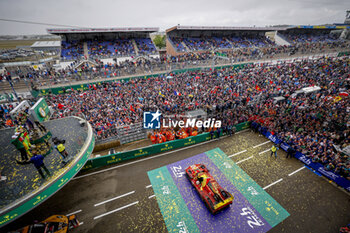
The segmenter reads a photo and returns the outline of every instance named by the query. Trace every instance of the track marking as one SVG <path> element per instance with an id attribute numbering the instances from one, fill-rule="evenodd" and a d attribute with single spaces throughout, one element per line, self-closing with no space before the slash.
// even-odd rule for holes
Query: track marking
<path id="1" fill-rule="evenodd" d="M 300 171 L 306 167 L 304 166 L 296 170 L 289 174 L 287 175 L 290 176 L 291 176 L 296 173 Z"/>
<path id="2" fill-rule="evenodd" d="M 255 148 L 256 148 L 268 143 L 272 141 L 269 140 L 265 142 L 257 145 L 255 146 L 252 147 Z"/>
<path id="3" fill-rule="evenodd" d="M 268 185 L 263 188 L 264 190 L 282 181 L 283 179 L 282 178 Z"/>
<path id="4" fill-rule="evenodd" d="M 239 161 L 235 163 L 237 164 L 241 163 L 254 157 L 252 156 L 251 156 L 247 158 Z"/>
<path id="5" fill-rule="evenodd" d="M 197 146 L 208 143 L 213 142 L 218 140 L 219 139 L 215 139 L 211 140 L 200 143 L 190 146 L 176 150 L 163 153 L 163 154 L 156 155 L 151 157 L 147 157 L 142 159 L 127 163 L 117 166 L 94 172 L 76 177 L 75 176 L 72 180 L 78 179 L 93 175 L 108 171 L 116 169 L 122 167 L 137 163 L 145 161 L 151 159 L 163 156 L 168 154 L 173 153 L 191 148 Z M 225 137 L 220 137 L 223 138 L 228 136 L 223 136 Z"/>
<path id="6" fill-rule="evenodd" d="M 245 152 L 248 150 L 244 150 L 239 152 L 238 152 L 227 157 L 229 157 L 230 158 Z"/>
<path id="7" fill-rule="evenodd" d="M 154 195 L 152 195 L 148 197 L 150 199 L 156 196 Z"/>
<path id="8" fill-rule="evenodd" d="M 95 217 L 94 218 L 95 221 L 97 219 L 105 216 L 116 212 L 129 207 L 135 205 L 139 203 L 139 201 L 138 201 L 131 203 L 127 205 L 116 209 L 103 214 Z"/>
<path id="9" fill-rule="evenodd" d="M 146 189 L 152 187 L 152 185 L 148 185 L 147 187 L 146 185 Z"/>
<path id="10" fill-rule="evenodd" d="M 77 213 L 82 212 L 82 210 L 78 210 L 69 214 L 66 214 L 66 216 L 70 216 Z"/>
<path id="11" fill-rule="evenodd" d="M 126 193 L 116 197 L 112 198 L 96 204 L 93 206 L 97 207 L 98 206 L 114 200 L 127 196 L 131 194 L 135 193 L 135 191 L 131 191 L 131 192 Z"/>
<path id="12" fill-rule="evenodd" d="M 265 150 L 261 152 L 259 152 L 259 156 L 260 155 L 269 151 L 270 151 L 270 149 L 266 149 L 268 150 Z"/>
<path id="13" fill-rule="evenodd" d="M 240 131 L 234 134 L 233 135 L 242 133 L 247 131 L 251 129 L 246 129 L 241 131 Z"/>

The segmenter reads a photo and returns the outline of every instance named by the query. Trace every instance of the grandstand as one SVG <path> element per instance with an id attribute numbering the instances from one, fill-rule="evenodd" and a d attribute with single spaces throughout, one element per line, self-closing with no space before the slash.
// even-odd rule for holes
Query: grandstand
<path id="1" fill-rule="evenodd" d="M 288 42 L 288 43 L 293 44 L 303 43 L 334 42 L 338 40 L 340 36 L 340 33 L 334 33 L 334 30 L 338 28 L 334 26 L 327 26 L 329 27 L 323 26 L 324 27 L 318 26 L 298 26 L 294 27 L 291 27 L 283 31 L 278 31 L 277 34 Z"/>
<path id="2" fill-rule="evenodd" d="M 79 29 L 46 29 L 51 34 L 62 36 L 62 50 L 61 57 L 63 61 L 79 60 L 83 58 L 103 59 L 104 58 L 129 57 L 133 57 L 143 55 L 159 55 L 154 44 L 150 37 L 150 33 L 158 32 L 160 28 L 95 28 L 83 29 L 77 28 Z"/>
<path id="3" fill-rule="evenodd" d="M 188 52 L 227 51 L 241 49 L 268 48 L 282 46 L 288 46 L 309 43 L 334 43 L 340 41 L 340 34 L 345 27 L 335 26 L 296 26 L 274 27 L 206 27 L 184 26 L 178 25 L 167 30 L 167 40 L 166 38 L 167 53 L 174 56 L 183 54 Z"/>
<path id="4" fill-rule="evenodd" d="M 285 28 L 265 27 L 206 27 L 184 26 L 179 25 L 166 30 L 167 36 L 166 43 L 167 49 L 167 53 L 171 55 L 178 55 L 187 52 L 199 52 L 215 50 L 227 50 L 239 48 L 268 47 L 276 44 L 266 36 L 266 32 L 281 30 L 285 30 Z"/>

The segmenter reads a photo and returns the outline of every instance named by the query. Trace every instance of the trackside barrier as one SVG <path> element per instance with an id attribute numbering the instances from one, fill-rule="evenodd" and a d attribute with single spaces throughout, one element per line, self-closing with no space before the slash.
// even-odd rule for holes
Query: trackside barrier
<path id="1" fill-rule="evenodd" d="M 81 170 L 84 171 L 109 165 L 128 160 L 141 157 L 147 156 L 172 150 L 199 143 L 212 139 L 210 133 L 204 133 L 199 135 L 186 138 L 187 139 L 180 139 L 159 144 L 152 145 L 144 148 L 127 151 L 91 159 L 88 160 L 85 165 Z M 246 122 L 235 125 L 236 128 L 236 132 L 249 128 L 251 122 Z M 215 133 L 214 138 L 218 137 Z"/>
<path id="2" fill-rule="evenodd" d="M 299 152 L 295 152 L 294 157 L 295 157 L 309 167 L 318 172 L 327 178 L 333 181 L 338 185 L 350 192 L 350 181 L 343 177 L 339 175 L 334 173 L 335 172 L 325 170 L 323 165 L 319 163 L 315 163 L 309 158 L 303 154 Z M 276 144 L 280 145 L 280 148 L 287 152 L 290 147 L 290 145 L 284 142 L 280 139 L 267 130 L 267 128 L 263 127 L 259 124 L 255 122 L 251 122 L 252 128 L 254 128 L 258 130 L 258 131 L 270 140 Z"/>
<path id="3" fill-rule="evenodd" d="M 107 82 L 120 81 L 120 82 L 129 81 L 135 79 L 145 79 L 157 77 L 163 75 L 167 75 L 168 73 L 179 74 L 177 73 L 182 73 L 190 71 L 196 71 L 204 69 L 209 69 L 209 67 L 195 67 L 197 68 L 182 69 L 174 70 L 167 72 L 159 73 L 150 75 L 136 76 L 118 79 L 114 79 L 101 81 L 97 81 L 89 83 L 84 84 L 72 85 L 68 85 L 60 87 L 41 89 L 38 91 L 33 91 L 31 92 L 34 97 L 48 95 L 49 93 L 56 94 L 60 94 L 64 93 L 64 90 L 71 89 L 83 91 L 88 90 L 90 89 L 89 85 L 99 84 Z M 215 69 L 219 69 L 232 67 L 234 69 L 239 69 L 244 67 L 247 65 L 254 64 L 252 63 L 241 63 L 243 64 L 229 65 L 219 66 L 215 67 Z"/>

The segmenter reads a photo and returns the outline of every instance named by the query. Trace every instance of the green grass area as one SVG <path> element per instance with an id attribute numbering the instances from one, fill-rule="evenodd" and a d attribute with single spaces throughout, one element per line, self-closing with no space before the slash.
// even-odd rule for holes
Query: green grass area
<path id="1" fill-rule="evenodd" d="M 0 49 L 13 49 L 17 47 L 18 46 L 30 46 L 37 41 L 56 41 L 59 39 L 38 39 L 32 40 L 33 39 L 29 40 L 0 40 Z"/>

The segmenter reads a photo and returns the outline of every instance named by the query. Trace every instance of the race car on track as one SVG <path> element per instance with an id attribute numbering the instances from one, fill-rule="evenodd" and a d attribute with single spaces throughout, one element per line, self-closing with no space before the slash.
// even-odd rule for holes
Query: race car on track
<path id="1" fill-rule="evenodd" d="M 188 178 L 197 191 L 209 210 L 214 214 L 226 207 L 230 205 L 234 199 L 232 194 L 223 189 L 211 175 L 209 171 L 205 165 L 201 164 L 196 164 L 189 166 L 186 170 L 186 174 Z"/>
<path id="2" fill-rule="evenodd" d="M 39 223 L 32 224 L 18 230 L 9 232 L 10 233 L 66 233 L 71 229 L 75 228 L 79 226 L 79 222 L 76 217 L 75 215 L 70 215 L 69 217 L 62 215 L 53 215 L 43 221 Z"/>

